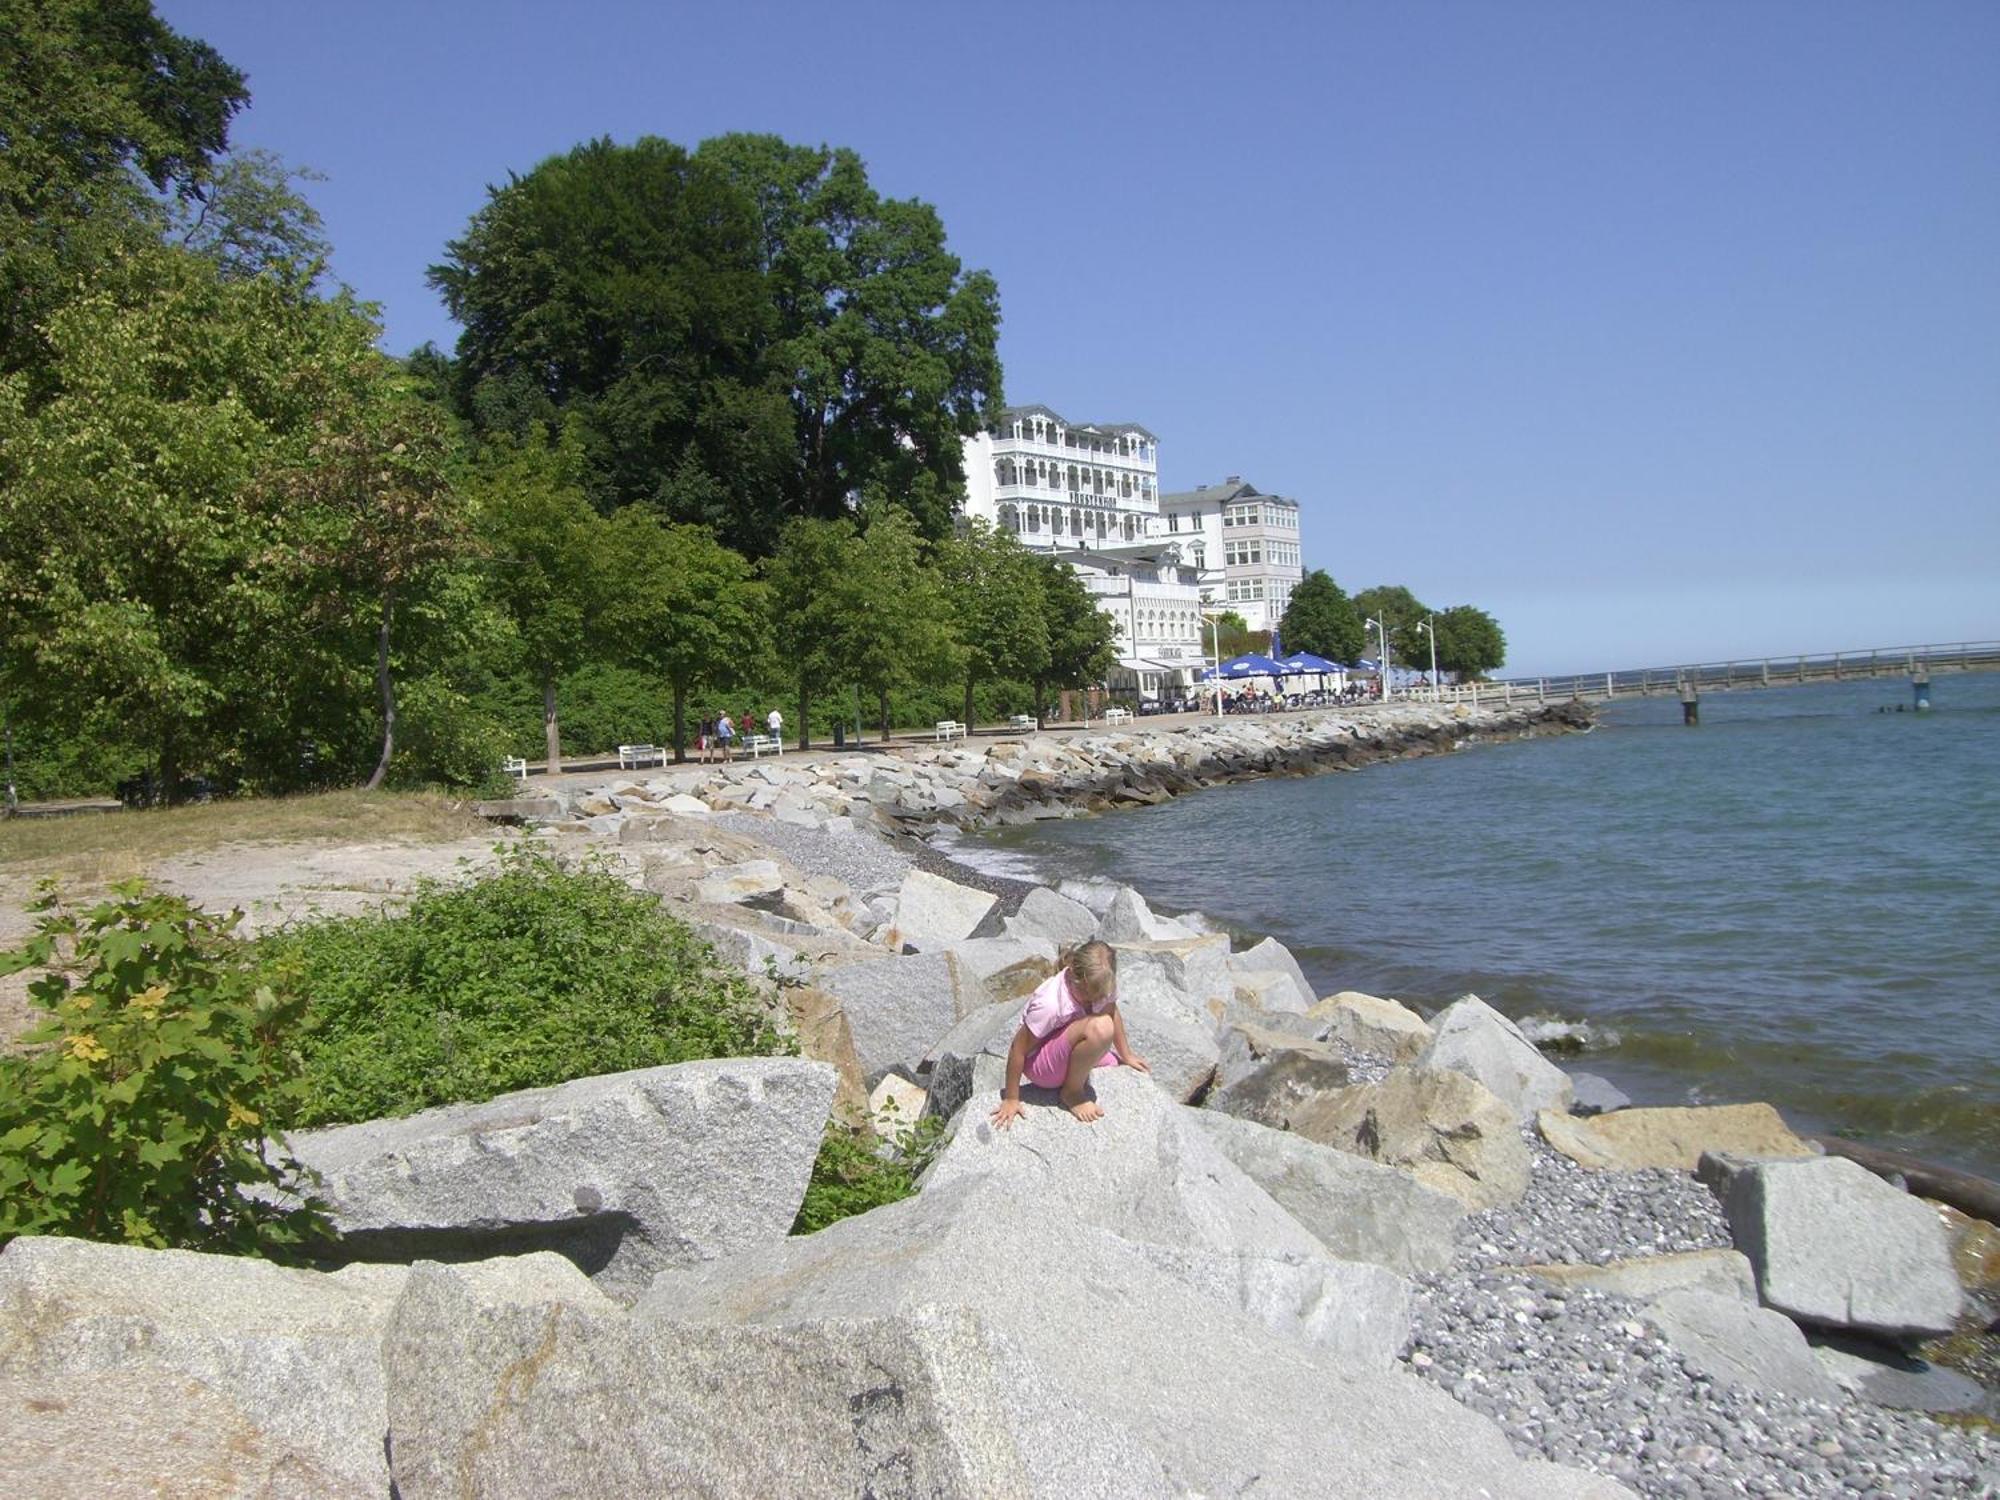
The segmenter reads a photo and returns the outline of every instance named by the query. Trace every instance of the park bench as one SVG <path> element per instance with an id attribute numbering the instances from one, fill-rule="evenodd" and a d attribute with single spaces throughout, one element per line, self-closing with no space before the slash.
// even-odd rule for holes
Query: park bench
<path id="1" fill-rule="evenodd" d="M 527 779 L 527 760 L 522 757 L 506 757 L 503 761 L 503 772 L 511 777 L 524 781 Z"/>
<path id="2" fill-rule="evenodd" d="M 783 747 L 782 737 L 760 734 L 750 735 L 744 742 L 744 749 L 755 759 L 766 753 L 782 755 Z"/>
<path id="3" fill-rule="evenodd" d="M 1120 707 L 1106 709 L 1104 717 L 1107 724 L 1130 722 L 1133 717 L 1132 710 Z"/>
<path id="4" fill-rule="evenodd" d="M 619 766 L 628 769 L 651 764 L 665 765 L 665 755 L 661 747 L 647 743 L 637 744 L 622 744 L 618 746 Z"/>
<path id="5" fill-rule="evenodd" d="M 1009 722 L 1011 729 L 1019 731 L 1033 731 L 1037 726 L 1036 720 L 1032 716 L 1024 714 L 1013 714 Z"/>
<path id="6" fill-rule="evenodd" d="M 935 739 L 943 741 L 956 737 L 963 738 L 967 732 L 966 725 L 954 720 L 944 720 L 935 722 Z"/>

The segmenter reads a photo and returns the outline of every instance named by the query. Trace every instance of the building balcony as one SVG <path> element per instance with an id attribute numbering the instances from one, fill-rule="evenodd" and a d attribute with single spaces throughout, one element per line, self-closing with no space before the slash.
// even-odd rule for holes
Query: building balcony
<path id="1" fill-rule="evenodd" d="M 1157 459 L 1142 458 L 1135 454 L 1124 454 L 1032 439 L 995 436 L 993 442 L 995 455 L 1016 453 L 1057 460 L 1065 463 L 1092 464 L 1110 468 L 1120 468 L 1153 475 L 1157 473 Z"/>

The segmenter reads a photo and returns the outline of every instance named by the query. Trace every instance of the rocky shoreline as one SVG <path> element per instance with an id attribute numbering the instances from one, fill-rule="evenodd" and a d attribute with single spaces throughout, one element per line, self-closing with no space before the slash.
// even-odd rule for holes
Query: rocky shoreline
<path id="1" fill-rule="evenodd" d="M 683 1064 L 292 1138 L 366 1263 L 316 1273 L 196 1256 L 24 1238 L 0 1254 L 0 1398 L 29 1418 L 0 1433 L 0 1461 L 38 1493 L 217 1493 L 607 1495 L 630 1493 L 955 1495 L 1648 1496 L 2000 1494 L 1992 1392 L 1911 1352 L 1935 1337 L 1975 1338 L 2000 1308 L 2000 1231 L 1941 1211 L 1796 1137 L 1768 1107 L 1630 1110 L 1565 1073 L 1475 996 L 1428 1017 L 1385 997 L 1314 994 L 1289 952 L 1155 912 L 1131 888 L 1051 888 L 960 870 L 921 834 L 1153 800 L 1245 775 L 1303 773 L 1581 725 L 1567 712 L 1468 715 L 1410 707 L 1360 720 L 1331 715 L 712 768 L 633 779 L 498 812 L 619 866 L 757 983 L 806 1056 Z M 1084 1127 L 1031 1090 L 1029 1119 L 1002 1134 L 985 1118 L 1022 997 L 1085 937 L 1118 951 L 1121 1007 L 1153 1074 L 1100 1073 L 1106 1120 Z M 925 1114 L 945 1133 L 916 1196 L 801 1238 L 786 1234 L 830 1110 L 893 1134 Z"/>

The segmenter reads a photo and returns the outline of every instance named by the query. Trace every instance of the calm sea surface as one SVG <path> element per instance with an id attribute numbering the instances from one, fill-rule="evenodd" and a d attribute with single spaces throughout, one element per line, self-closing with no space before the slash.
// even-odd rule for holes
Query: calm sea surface
<path id="1" fill-rule="evenodd" d="M 1618 1042 L 1571 1064 L 1614 1080 L 1642 1104 L 1772 1101 L 1801 1129 L 1836 1129 L 2000 1178 L 2000 675 L 1939 677 L 1930 714 L 1876 712 L 1911 700 L 1909 684 L 1894 679 L 1705 696 L 1699 729 L 1684 728 L 1672 700 L 1613 704 L 1591 734 L 1497 745 L 1350 773 L 1222 787 L 1147 809 L 979 835 L 959 848 L 972 861 L 1040 878 L 1113 878 L 1136 886 L 1164 911 L 1200 910 L 1247 934 L 1272 933 L 1293 949 L 1322 994 L 1351 987 L 1435 1008 L 1469 989 L 1513 1015 L 1553 1014 L 1616 1031 Z"/>

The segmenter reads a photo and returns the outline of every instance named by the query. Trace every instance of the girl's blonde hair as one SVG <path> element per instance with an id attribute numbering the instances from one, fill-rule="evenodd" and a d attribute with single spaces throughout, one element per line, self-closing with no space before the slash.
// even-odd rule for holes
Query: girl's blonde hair
<path id="1" fill-rule="evenodd" d="M 1061 957 L 1061 966 L 1069 975 L 1072 989 L 1079 997 L 1094 1005 L 1110 999 L 1116 991 L 1116 952 L 1110 945 L 1100 940 L 1090 940 L 1066 950 Z"/>

